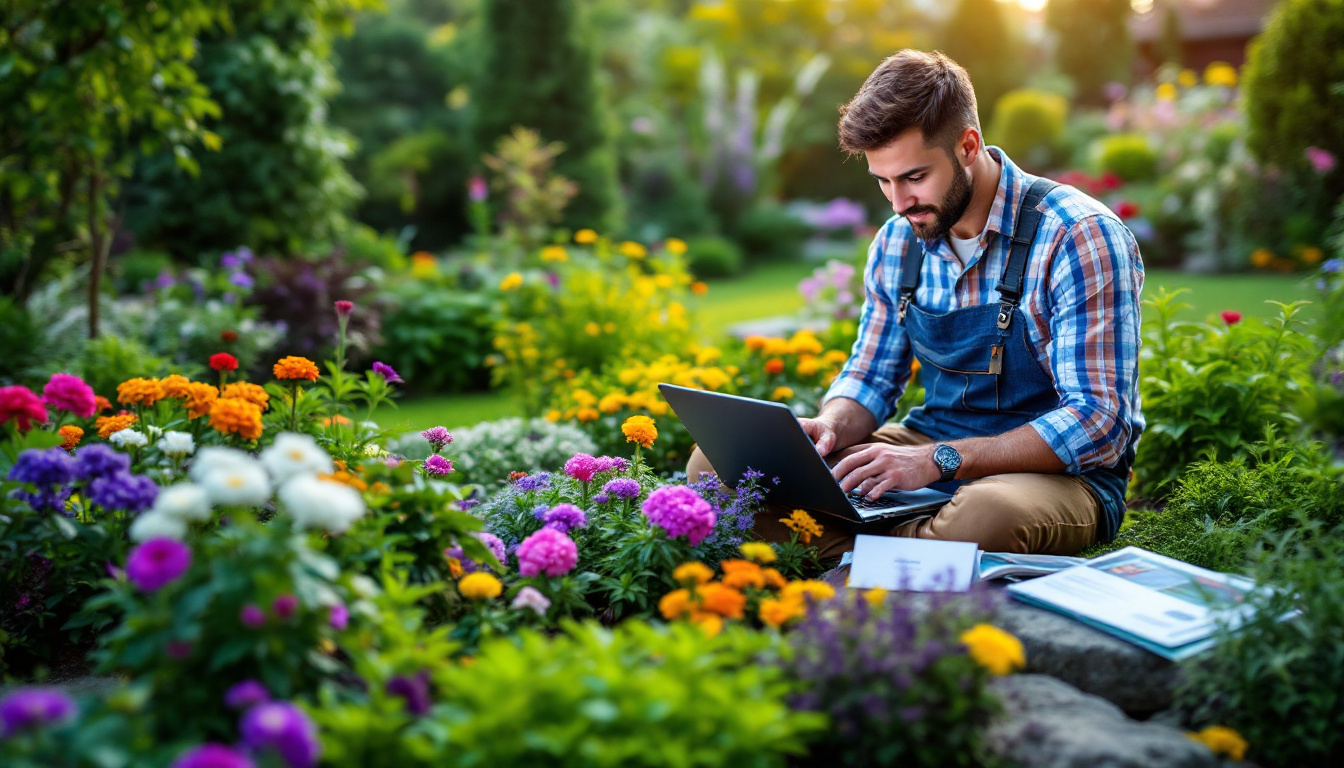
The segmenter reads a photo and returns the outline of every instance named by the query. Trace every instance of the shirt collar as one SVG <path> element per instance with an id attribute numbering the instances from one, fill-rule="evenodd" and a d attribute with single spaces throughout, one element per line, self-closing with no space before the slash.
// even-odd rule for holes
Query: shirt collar
<path id="1" fill-rule="evenodd" d="M 990 146 L 986 149 L 1000 164 L 1000 176 L 995 198 L 987 222 L 986 229 L 1008 237 L 1012 234 L 1021 197 L 1029 185 L 1029 180 L 1024 172 L 1017 167 L 998 146 Z"/>

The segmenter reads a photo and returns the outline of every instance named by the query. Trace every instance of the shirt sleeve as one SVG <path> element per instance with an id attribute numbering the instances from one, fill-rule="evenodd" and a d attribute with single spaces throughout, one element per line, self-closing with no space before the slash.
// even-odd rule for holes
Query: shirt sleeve
<path id="1" fill-rule="evenodd" d="M 1114 466 L 1121 458 L 1133 430 L 1137 396 L 1138 356 L 1140 327 L 1139 298 L 1143 280 L 1142 264 L 1135 241 L 1124 224 L 1103 215 L 1092 215 L 1076 223 L 1067 232 L 1051 268 L 1048 305 L 1052 311 L 1047 355 L 1061 405 L 1030 423 L 1073 474 L 1092 468 Z"/>
<path id="2" fill-rule="evenodd" d="M 902 257 L 909 240 L 895 236 L 895 220 L 883 227 L 870 247 L 864 275 L 864 302 L 859 324 L 857 338 L 846 363 L 823 398 L 823 403 L 842 396 L 855 400 L 872 413 L 877 425 L 883 425 L 891 416 L 910 379 L 912 351 L 904 327 L 898 324 L 899 272 Z"/>

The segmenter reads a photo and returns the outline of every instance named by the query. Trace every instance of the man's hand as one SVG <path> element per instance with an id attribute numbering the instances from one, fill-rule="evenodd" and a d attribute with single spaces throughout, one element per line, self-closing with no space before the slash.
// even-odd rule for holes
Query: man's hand
<path id="1" fill-rule="evenodd" d="M 906 490 L 920 489 L 940 479 L 941 473 L 933 459 L 935 445 L 903 446 L 875 443 L 859 447 L 848 454 L 833 466 L 832 474 L 847 493 L 857 488 L 871 500 L 875 500 L 888 491 L 895 489 Z"/>
<path id="2" fill-rule="evenodd" d="M 837 433 L 833 426 L 826 420 L 807 418 L 799 418 L 798 420 L 804 431 L 812 440 L 819 455 L 826 456 L 836 447 L 837 439 Z"/>

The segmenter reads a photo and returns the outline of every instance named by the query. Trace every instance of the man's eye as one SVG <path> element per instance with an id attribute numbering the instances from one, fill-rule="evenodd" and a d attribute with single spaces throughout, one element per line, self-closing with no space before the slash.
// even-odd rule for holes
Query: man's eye
<path id="1" fill-rule="evenodd" d="M 908 182 L 917 183 L 924 179 L 924 175 L 920 174 L 922 175 L 907 177 Z"/>

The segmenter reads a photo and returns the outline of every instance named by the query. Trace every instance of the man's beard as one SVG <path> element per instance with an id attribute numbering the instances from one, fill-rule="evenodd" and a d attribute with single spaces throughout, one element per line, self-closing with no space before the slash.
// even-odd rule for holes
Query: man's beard
<path id="1" fill-rule="evenodd" d="M 910 222 L 915 235 L 925 241 L 938 239 L 946 235 L 963 215 L 971 202 L 973 189 L 965 171 L 954 161 L 954 172 L 951 186 L 938 206 L 919 205 L 902 213 L 908 218 L 910 214 L 935 213 L 934 220 L 928 223 Z"/>

